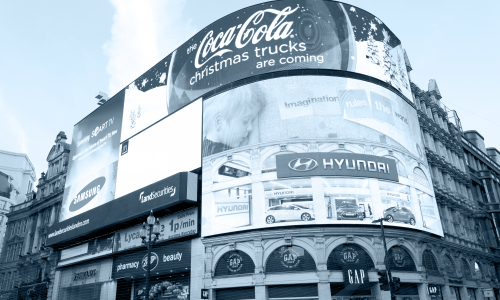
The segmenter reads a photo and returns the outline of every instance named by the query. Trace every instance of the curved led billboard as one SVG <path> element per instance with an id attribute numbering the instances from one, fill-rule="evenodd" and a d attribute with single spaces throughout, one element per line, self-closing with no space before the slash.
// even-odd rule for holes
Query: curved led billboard
<path id="1" fill-rule="evenodd" d="M 373 83 L 347 78 L 320 76 L 293 76 L 266 80 L 238 87 L 205 100 L 203 104 L 202 179 L 202 235 L 206 236 L 242 230 L 293 225 L 324 224 L 371 224 L 373 220 L 383 217 L 389 218 L 389 225 L 422 230 L 442 236 L 441 223 L 430 180 L 429 168 L 425 159 L 416 110 L 406 101 L 391 91 Z"/>
<path id="2" fill-rule="evenodd" d="M 408 98 L 412 99 L 401 42 L 381 20 L 369 13 L 353 6 L 333 1 L 298 0 L 268 2 L 242 9 L 216 21 L 202 30 L 129 85 L 125 102 L 123 141 L 162 118 L 212 90 L 229 83 L 255 75 L 283 70 L 304 69 L 323 69 L 349 71 L 368 75 L 388 83 Z M 141 119 L 136 115 L 142 115 Z"/>

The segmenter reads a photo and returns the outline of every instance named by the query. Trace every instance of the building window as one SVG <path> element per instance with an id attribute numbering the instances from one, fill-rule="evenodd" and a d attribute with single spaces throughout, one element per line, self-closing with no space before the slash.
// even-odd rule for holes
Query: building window
<path id="1" fill-rule="evenodd" d="M 215 269 L 214 276 L 224 276 L 246 274 L 253 274 L 255 270 L 255 266 L 253 261 L 248 254 L 242 251 L 234 250 L 225 253 L 219 260 L 217 264 Z"/>
<path id="2" fill-rule="evenodd" d="M 310 254 L 303 248 L 298 246 L 281 246 L 273 251 L 267 261 L 266 266 L 266 272 L 271 273 L 289 272 L 306 271 L 316 271 L 316 265 L 314 260 Z"/>
<path id="3" fill-rule="evenodd" d="M 433 274 L 439 274 L 439 271 L 436 260 L 434 256 L 431 252 L 430 250 L 425 250 L 423 254 L 423 264 L 426 269 L 428 273 Z"/>
<path id="4" fill-rule="evenodd" d="M 456 277 L 456 269 L 454 264 L 451 258 L 447 255 L 446 254 L 443 258 L 443 261 L 446 272 L 450 277 Z"/>
<path id="5" fill-rule="evenodd" d="M 410 255 L 407 250 L 402 247 L 398 246 L 393 246 L 389 251 L 389 257 L 387 260 L 389 264 L 391 270 L 398 271 L 417 271 L 416 266 L 413 259 Z"/>
<path id="6" fill-rule="evenodd" d="M 481 267 L 476 261 L 474 265 L 474 270 L 477 278 L 483 278 L 483 273 L 481 269 Z"/>
<path id="7" fill-rule="evenodd" d="M 430 185 L 427 177 L 424 172 L 421 168 L 416 167 L 415 169 L 414 167 L 413 173 L 415 182 L 427 187 L 430 187 Z"/>
<path id="8" fill-rule="evenodd" d="M 464 259 L 462 259 L 462 270 L 463 276 L 467 279 L 472 279 L 472 276 L 470 268 L 466 260 Z"/>

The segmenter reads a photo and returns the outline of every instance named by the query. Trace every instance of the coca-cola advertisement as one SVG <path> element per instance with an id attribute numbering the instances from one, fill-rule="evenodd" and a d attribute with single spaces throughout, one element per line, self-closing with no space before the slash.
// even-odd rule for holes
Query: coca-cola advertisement
<path id="1" fill-rule="evenodd" d="M 288 0 L 264 3 L 240 10 L 216 21 L 202 30 L 128 86 L 124 112 L 124 140 L 203 95 L 223 85 L 256 75 L 283 70 L 306 69 L 323 69 L 356 72 L 371 76 L 388 83 L 408 98 L 412 99 L 405 62 L 405 54 L 400 41 L 382 21 L 365 11 L 350 5 L 332 1 Z"/>

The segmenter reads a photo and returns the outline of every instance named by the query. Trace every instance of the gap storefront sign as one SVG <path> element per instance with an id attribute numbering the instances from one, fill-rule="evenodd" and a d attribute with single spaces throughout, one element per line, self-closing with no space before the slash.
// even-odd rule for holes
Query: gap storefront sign
<path id="1" fill-rule="evenodd" d="M 151 250 L 151 258 L 150 262 L 152 274 L 158 275 L 183 272 L 189 271 L 191 268 L 191 241 L 186 241 L 184 242 L 176 243 L 158 247 Z M 118 256 L 113 262 L 112 277 L 114 279 L 128 277 L 139 278 L 145 276 L 147 269 L 147 251 L 143 250 L 129 255 Z"/>

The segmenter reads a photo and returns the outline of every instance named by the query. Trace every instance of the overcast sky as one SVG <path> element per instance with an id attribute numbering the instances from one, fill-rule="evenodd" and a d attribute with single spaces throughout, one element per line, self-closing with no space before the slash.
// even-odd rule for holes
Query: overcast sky
<path id="1" fill-rule="evenodd" d="M 47 169 L 46 158 L 59 131 L 65 131 L 70 142 L 74 124 L 98 107 L 95 95 L 100 91 L 113 95 L 205 26 L 234 11 L 264 1 L 250 0 L 186 0 L 128 1 L 124 0 L 98 1 L 94 0 L 80 1 L 0 1 L 0 150 L 27 153 L 36 168 L 37 177 Z M 429 79 L 436 79 L 446 106 L 457 111 L 465 130 L 477 130 L 484 136 L 487 147 L 500 147 L 500 99 L 495 90 L 500 84 L 497 72 L 500 68 L 498 33 L 500 28 L 500 19 L 497 14 L 500 8 L 500 1 L 484 1 L 480 2 L 441 0 L 402 1 L 398 0 L 352 0 L 343 2 L 363 8 L 380 18 L 400 38 L 412 64 L 411 79 L 426 91 Z"/>

